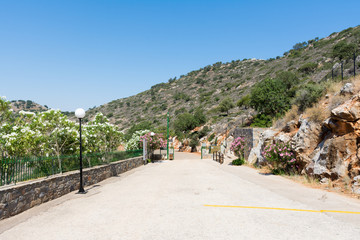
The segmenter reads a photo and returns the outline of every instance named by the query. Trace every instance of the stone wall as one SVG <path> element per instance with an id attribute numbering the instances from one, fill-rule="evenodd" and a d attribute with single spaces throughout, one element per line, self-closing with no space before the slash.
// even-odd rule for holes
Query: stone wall
<path id="1" fill-rule="evenodd" d="M 0 189 L 0 220 L 20 213 L 37 205 L 62 196 L 68 193 L 79 189 L 79 171 L 74 171 L 56 175 L 45 178 L 24 182 L 17 185 L 7 186 Z M 142 157 L 133 158 L 112 163 L 83 170 L 83 176 L 84 186 L 88 186 L 99 182 L 107 178 L 118 175 L 132 169 L 144 164 Z"/>

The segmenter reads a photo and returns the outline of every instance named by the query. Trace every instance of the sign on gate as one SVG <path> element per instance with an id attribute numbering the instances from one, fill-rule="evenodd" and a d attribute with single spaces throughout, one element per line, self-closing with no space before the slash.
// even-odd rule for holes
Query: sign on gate
<path id="1" fill-rule="evenodd" d="M 221 146 L 211 146 L 211 153 L 218 152 L 220 152 L 221 148 Z"/>

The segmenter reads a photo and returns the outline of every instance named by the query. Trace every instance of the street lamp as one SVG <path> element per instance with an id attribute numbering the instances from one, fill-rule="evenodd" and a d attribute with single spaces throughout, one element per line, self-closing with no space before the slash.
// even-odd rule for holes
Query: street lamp
<path id="1" fill-rule="evenodd" d="M 169 160 L 169 112 L 167 112 L 167 160 Z"/>
<path id="2" fill-rule="evenodd" d="M 84 119 L 85 113 L 84 109 L 80 108 L 79 108 L 75 110 L 75 115 L 79 120 L 79 124 L 80 142 L 80 185 L 78 193 L 86 193 L 83 187 L 83 183 L 82 168 L 82 143 L 81 126 L 81 121 L 83 117 Z"/>

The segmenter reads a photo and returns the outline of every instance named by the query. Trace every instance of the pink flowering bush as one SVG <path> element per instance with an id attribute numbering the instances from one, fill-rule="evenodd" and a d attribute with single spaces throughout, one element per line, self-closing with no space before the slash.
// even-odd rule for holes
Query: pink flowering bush
<path id="1" fill-rule="evenodd" d="M 276 143 L 267 145 L 262 153 L 263 157 L 270 163 L 273 169 L 273 173 L 275 174 L 286 173 L 295 173 L 297 168 L 295 155 L 292 150 L 289 143 L 284 143 L 278 142 Z"/>
<path id="2" fill-rule="evenodd" d="M 143 140 L 145 139 L 147 143 L 147 148 L 151 151 L 156 150 L 154 149 L 165 148 L 166 146 L 166 142 L 163 138 L 161 134 L 156 134 L 156 132 L 154 136 L 151 136 L 151 132 L 149 132 L 142 136 L 140 136 L 140 141 L 142 145 Z"/>
<path id="3" fill-rule="evenodd" d="M 244 137 L 237 137 L 232 143 L 230 147 L 230 150 L 234 152 L 235 156 L 236 156 L 242 159 L 244 158 L 245 141 Z"/>

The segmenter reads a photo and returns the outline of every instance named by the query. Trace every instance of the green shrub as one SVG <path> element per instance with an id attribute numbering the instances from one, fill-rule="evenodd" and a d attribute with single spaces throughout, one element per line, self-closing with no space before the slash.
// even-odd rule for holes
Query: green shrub
<path id="1" fill-rule="evenodd" d="M 199 139 L 205 136 L 209 133 L 210 130 L 208 126 L 204 126 L 203 129 L 198 132 L 198 137 Z"/>
<path id="2" fill-rule="evenodd" d="M 332 57 L 335 58 L 339 58 L 340 61 L 351 58 L 356 48 L 356 45 L 353 43 L 347 44 L 346 41 L 341 41 L 334 46 L 332 52 Z"/>
<path id="3" fill-rule="evenodd" d="M 243 158 L 240 158 L 233 160 L 231 164 L 234 165 L 238 165 L 236 166 L 242 165 L 246 162 L 245 161 Z"/>
<path id="4" fill-rule="evenodd" d="M 307 63 L 301 66 L 298 70 L 300 72 L 305 73 L 303 74 L 308 74 L 313 73 L 316 69 L 318 65 L 317 63 L 316 63 L 311 62 Z"/>
<path id="5" fill-rule="evenodd" d="M 309 83 L 304 86 L 304 87 L 297 91 L 295 98 L 293 101 L 295 105 L 297 105 L 299 109 L 299 111 L 303 111 L 307 108 L 312 107 L 314 103 L 316 103 L 322 95 L 324 91 L 324 87 L 319 84 L 313 84 Z"/>
<path id="6" fill-rule="evenodd" d="M 213 133 L 209 136 L 208 141 L 210 142 L 214 139 L 215 135 L 215 133 Z"/>
<path id="7" fill-rule="evenodd" d="M 250 106 L 259 111 L 259 113 L 271 116 L 274 116 L 278 114 L 282 114 L 286 112 L 290 107 L 290 98 L 288 95 L 288 90 L 285 85 L 281 80 L 275 79 L 265 79 L 254 86 L 251 92 L 250 101 Z"/>
<path id="8" fill-rule="evenodd" d="M 244 107 L 246 108 L 250 106 L 251 96 L 249 95 L 247 95 L 241 98 L 241 99 L 237 101 L 236 106 L 240 107 L 238 108 Z"/>
<path id="9" fill-rule="evenodd" d="M 201 107 L 197 107 L 199 108 L 196 108 L 194 115 L 194 119 L 196 123 L 196 125 L 200 125 L 205 124 L 207 120 L 202 108 Z"/>
<path id="10" fill-rule="evenodd" d="M 185 113 L 178 115 L 176 120 L 174 122 L 174 127 L 177 132 L 187 132 L 193 129 L 197 126 L 197 122 L 192 114 L 188 113 Z"/>
<path id="11" fill-rule="evenodd" d="M 226 112 L 228 116 L 229 113 L 229 110 L 233 108 L 235 106 L 231 98 L 229 97 L 227 97 L 223 99 L 220 103 L 218 107 L 218 110 L 221 112 Z"/>
<path id="12" fill-rule="evenodd" d="M 256 115 L 251 124 L 252 127 L 263 127 L 261 128 L 271 127 L 272 125 L 272 116 L 267 115 L 263 114 L 259 114 L 257 115 Z"/>

